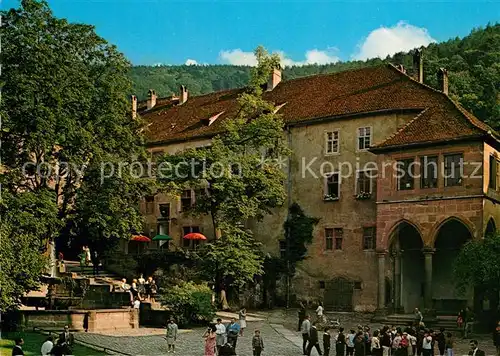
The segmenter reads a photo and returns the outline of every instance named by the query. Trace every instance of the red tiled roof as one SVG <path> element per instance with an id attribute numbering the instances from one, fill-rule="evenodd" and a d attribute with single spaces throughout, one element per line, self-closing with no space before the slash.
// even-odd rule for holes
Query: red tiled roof
<path id="1" fill-rule="evenodd" d="M 286 103 L 279 111 L 286 123 L 290 124 L 321 118 L 344 116 L 381 111 L 414 110 L 424 111 L 394 135 L 375 147 L 386 147 L 411 143 L 415 141 L 432 141 L 487 132 L 491 128 L 451 101 L 447 96 L 440 92 L 417 82 L 390 65 L 384 65 L 331 74 L 306 77 L 282 82 L 273 91 L 264 93 L 264 98 L 278 105 Z M 238 109 L 237 97 L 245 89 L 233 89 L 190 98 L 183 105 L 176 105 L 172 102 L 160 103 L 162 99 L 157 99 L 157 104 L 152 110 L 139 112 L 147 124 L 146 137 L 150 144 L 209 136 L 223 132 L 225 120 L 235 116 Z M 222 113 L 211 125 L 207 125 L 205 120 Z M 422 130 L 422 122 L 429 126 Z"/>

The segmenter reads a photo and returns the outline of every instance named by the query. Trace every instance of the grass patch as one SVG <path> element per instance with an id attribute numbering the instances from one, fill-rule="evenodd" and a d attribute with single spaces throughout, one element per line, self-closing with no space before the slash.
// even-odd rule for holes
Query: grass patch
<path id="1" fill-rule="evenodd" d="M 24 343 L 23 348 L 25 355 L 40 355 L 41 346 L 45 341 L 48 335 L 45 335 L 33 332 L 10 332 L 8 333 L 2 333 L 0 341 L 0 355 L 11 355 L 12 349 L 15 344 L 14 340 L 19 337 L 24 339 Z M 73 355 L 78 356 L 91 356 L 106 355 L 106 353 L 98 351 L 76 344 L 73 346 Z"/>

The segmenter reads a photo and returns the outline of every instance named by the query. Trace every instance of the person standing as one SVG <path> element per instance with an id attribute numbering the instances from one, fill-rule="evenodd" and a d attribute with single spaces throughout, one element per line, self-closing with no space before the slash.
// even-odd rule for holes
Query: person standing
<path id="1" fill-rule="evenodd" d="M 473 332 L 472 328 L 474 320 L 474 316 L 472 312 L 469 307 L 466 307 L 465 312 L 464 320 L 465 324 L 464 329 L 464 338 L 466 338 L 468 337 L 468 333 L 472 333 Z"/>
<path id="2" fill-rule="evenodd" d="M 42 345 L 41 348 L 41 354 L 42 356 L 51 355 L 51 352 L 54 346 L 54 337 L 50 335 Z"/>
<path id="3" fill-rule="evenodd" d="M 225 343 L 226 328 L 225 326 L 220 318 L 217 319 L 216 330 L 216 345 L 218 354 L 220 349 Z"/>
<path id="4" fill-rule="evenodd" d="M 304 321 L 306 314 L 306 309 L 304 304 L 303 301 L 300 301 L 299 304 L 298 319 L 299 317 L 298 330 L 296 331 L 301 331 L 302 322 Z"/>
<path id="5" fill-rule="evenodd" d="M 426 332 L 425 330 L 422 346 L 422 352 L 423 356 L 432 356 L 433 354 L 432 341 L 433 343 L 432 337 L 427 330 Z"/>
<path id="6" fill-rule="evenodd" d="M 216 329 L 215 325 L 211 325 L 204 334 L 203 337 L 205 340 L 204 356 L 215 356 L 216 344 Z"/>
<path id="7" fill-rule="evenodd" d="M 143 276 L 143 274 L 140 274 L 137 285 L 139 295 L 140 295 L 142 300 L 144 300 L 146 295 L 145 283 L 146 281 Z"/>
<path id="8" fill-rule="evenodd" d="M 346 338 L 346 352 L 347 356 L 353 356 L 354 352 L 354 343 L 356 336 L 356 334 L 354 330 L 352 328 Z"/>
<path id="9" fill-rule="evenodd" d="M 418 328 L 421 324 L 423 321 L 423 316 L 419 309 L 417 308 L 415 308 L 414 311 L 414 320 L 415 328 Z"/>
<path id="10" fill-rule="evenodd" d="M 451 332 L 448 332 L 446 336 L 445 343 L 446 355 L 449 356 L 453 356 L 453 352 L 454 344 L 453 336 Z"/>
<path id="11" fill-rule="evenodd" d="M 377 330 L 375 330 L 371 339 L 371 347 L 372 355 L 375 356 L 382 356 L 382 349 L 379 336 L 379 331 Z"/>
<path id="12" fill-rule="evenodd" d="M 364 328 L 364 332 L 365 350 L 365 354 L 367 355 L 371 355 L 371 340 L 370 327 L 366 325 Z"/>
<path id="13" fill-rule="evenodd" d="M 150 302 L 153 303 L 154 303 L 156 299 L 156 295 L 158 290 L 158 288 L 154 279 L 151 279 L 150 284 Z"/>
<path id="14" fill-rule="evenodd" d="M 493 341 L 494 345 L 496 348 L 497 356 L 500 356 L 500 321 L 498 321 L 493 333 Z M 449 355 L 447 356 L 451 356 L 453 355 Z"/>
<path id="15" fill-rule="evenodd" d="M 479 349 L 478 346 L 478 341 L 476 340 L 471 340 L 470 343 L 470 350 L 468 354 L 470 356 L 485 356 L 485 352 Z"/>
<path id="16" fill-rule="evenodd" d="M 323 323 L 323 319 L 324 309 L 322 303 L 323 302 L 319 302 L 316 311 L 316 317 L 317 317 L 316 321 L 320 323 Z"/>
<path id="17" fill-rule="evenodd" d="M 445 352 L 446 340 L 445 334 L 445 330 L 444 328 L 440 328 L 440 331 L 436 334 L 435 339 L 437 341 L 439 353 L 440 356 L 444 356 Z"/>
<path id="18" fill-rule="evenodd" d="M 379 336 L 382 349 L 382 355 L 385 356 L 389 356 L 391 348 L 392 343 L 391 336 L 391 332 L 388 326 L 384 326 L 382 329 L 381 335 Z"/>
<path id="19" fill-rule="evenodd" d="M 336 344 L 336 356 L 344 356 L 345 354 L 346 342 L 346 338 L 344 332 L 344 328 L 342 327 L 339 328 L 339 333 L 337 337 Z"/>
<path id="20" fill-rule="evenodd" d="M 316 326 L 317 322 L 314 322 L 310 329 L 309 338 L 309 343 L 307 349 L 307 355 L 310 356 L 311 354 L 312 349 L 315 347 L 319 355 L 321 356 L 322 354 L 319 344 L 319 340 L 318 331 Z"/>
<path id="21" fill-rule="evenodd" d="M 227 338 L 227 342 L 231 344 L 232 345 L 234 349 L 236 349 L 237 339 L 240 332 L 240 325 L 237 323 L 235 318 L 231 318 L 231 321 L 226 328 Z"/>
<path id="22" fill-rule="evenodd" d="M 166 337 L 168 349 L 167 350 L 168 353 L 172 352 L 175 353 L 175 344 L 177 337 L 178 331 L 178 327 L 174 320 L 175 319 L 170 319 L 169 323 L 167 326 Z"/>
<path id="23" fill-rule="evenodd" d="M 15 345 L 12 350 L 12 356 L 24 355 L 24 352 L 22 348 L 24 341 L 22 338 L 17 338 L 15 341 Z"/>
<path id="24" fill-rule="evenodd" d="M 239 312 L 239 318 L 240 332 L 240 336 L 243 336 L 244 330 L 246 327 L 246 308 L 242 308 Z"/>
<path id="25" fill-rule="evenodd" d="M 365 356 L 365 343 L 364 339 L 363 332 L 358 332 L 356 335 L 354 342 L 354 356 Z"/>
<path id="26" fill-rule="evenodd" d="M 252 342 L 253 356 L 260 356 L 262 351 L 264 350 L 264 347 L 263 340 L 260 334 L 260 330 L 256 329 L 258 330 L 255 330 L 253 338 L 252 337 Z"/>
<path id="27" fill-rule="evenodd" d="M 86 252 L 85 245 L 82 249 L 82 251 L 78 256 L 78 257 L 80 264 L 81 273 L 83 276 L 84 272 L 86 257 Z"/>
<path id="28" fill-rule="evenodd" d="M 85 265 L 88 267 L 90 265 L 91 259 L 91 252 L 89 247 L 87 246 L 85 246 Z"/>
<path id="29" fill-rule="evenodd" d="M 302 323 L 301 327 L 301 331 L 303 342 L 303 355 L 307 355 L 307 348 L 309 340 L 309 335 L 311 327 L 311 326 L 308 314 L 307 316 L 306 314 L 304 321 Z"/>
<path id="30" fill-rule="evenodd" d="M 99 274 L 99 266 L 100 262 L 99 260 L 99 256 L 96 250 L 94 250 L 92 256 L 92 257 L 93 275 L 96 276 Z"/>
<path id="31" fill-rule="evenodd" d="M 329 356 L 329 354 L 331 346 L 331 336 L 327 327 L 325 327 L 323 335 L 323 346 L 324 356 Z"/>

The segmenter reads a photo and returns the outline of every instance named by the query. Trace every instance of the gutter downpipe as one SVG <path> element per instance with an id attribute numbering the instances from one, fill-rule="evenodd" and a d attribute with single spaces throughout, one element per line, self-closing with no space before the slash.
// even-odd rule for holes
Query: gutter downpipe
<path id="1" fill-rule="evenodd" d="M 291 175 L 292 171 L 291 164 L 292 142 L 291 129 L 288 125 L 287 128 L 287 136 L 288 146 L 290 153 L 288 157 L 287 178 L 287 221 L 290 217 L 289 213 L 292 200 L 291 195 L 292 189 L 291 188 L 292 180 Z M 290 307 L 290 252 L 289 245 L 290 234 L 289 227 L 287 227 L 286 236 L 286 298 L 286 309 L 288 310 Z"/>

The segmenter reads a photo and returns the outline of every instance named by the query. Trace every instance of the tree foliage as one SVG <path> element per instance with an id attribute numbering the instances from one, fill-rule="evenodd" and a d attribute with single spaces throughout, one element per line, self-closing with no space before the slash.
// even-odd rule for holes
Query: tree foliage
<path id="1" fill-rule="evenodd" d="M 500 87 L 500 23 L 473 30 L 468 36 L 462 39 L 456 38 L 443 42 L 430 44 L 424 51 L 424 83 L 437 88 L 436 72 L 441 67 L 447 68 L 450 79 L 450 95 L 461 103 L 464 107 L 495 128 L 500 130 L 500 105 L 498 98 Z M 250 77 L 250 67 L 234 66 L 205 65 L 201 66 L 165 66 L 153 67 L 141 66 L 132 68 L 133 91 L 142 99 L 146 98 L 147 90 L 154 87 L 160 95 L 168 96 L 178 92 L 179 85 L 186 85 L 192 94 L 197 95 L 215 91 L 246 86 Z M 361 61 L 351 61 L 322 65 L 293 66 L 285 68 L 283 78 L 287 80 L 311 75 L 332 73 L 381 64 L 386 61 L 396 64 L 403 64 L 412 74 L 412 51 L 398 53 L 383 60 L 378 58 Z"/>
<path id="2" fill-rule="evenodd" d="M 160 289 L 159 298 L 160 302 L 171 310 L 175 319 L 180 324 L 194 323 L 207 322 L 211 322 L 215 316 L 215 309 L 212 303 L 212 290 L 205 284 L 196 284 L 192 282 L 183 282 L 179 284 Z"/>
<path id="3" fill-rule="evenodd" d="M 212 218 L 215 236 L 218 229 L 223 232 L 220 240 L 207 247 L 202 258 L 213 265 L 208 269 L 212 274 L 211 279 L 221 282 L 224 275 L 230 284 L 240 285 L 261 273 L 262 260 L 251 235 L 243 227 L 249 218 L 261 218 L 273 208 L 283 204 L 286 196 L 284 186 L 285 175 L 278 162 L 289 153 L 283 135 L 284 122 L 275 112 L 274 105 L 262 99 L 263 88 L 273 68 L 279 64 L 279 58 L 268 54 L 261 46 L 255 51 L 260 65 L 252 69 L 251 85 L 238 99 L 240 107 L 238 115 L 227 123 L 225 133 L 214 138 L 210 146 L 189 150 L 173 155 L 167 155 L 160 159 L 160 166 L 177 167 L 176 171 L 169 168 L 170 174 L 165 174 L 159 166 L 159 181 L 176 189 L 196 188 L 199 193 L 191 212 L 196 215 L 205 214 Z"/>
<path id="4" fill-rule="evenodd" d="M 462 290 L 470 286 L 485 288 L 492 290 L 500 291 L 500 264 L 497 262 L 500 261 L 500 233 L 480 240 L 471 240 L 464 245 L 454 263 L 454 275 L 457 286 Z"/>
<path id="5" fill-rule="evenodd" d="M 72 236 L 80 237 L 85 233 L 91 240 L 112 237 L 130 237 L 130 230 L 138 228 L 140 221 L 137 209 L 142 185 L 131 178 L 130 170 L 124 169 L 119 178 L 117 173 L 102 185 L 100 171 L 103 164 L 130 161 L 145 154 L 139 129 L 142 123 L 131 118 L 126 95 L 130 90 L 129 63 L 118 50 L 96 34 L 92 26 L 73 23 L 54 17 L 45 1 L 22 0 L 19 8 L 2 12 L 2 102 L 2 163 L 5 169 L 3 189 L 12 193 L 14 197 L 25 191 L 40 195 L 49 190 L 57 207 L 55 216 L 63 225 L 51 231 L 52 235 L 63 236 L 65 242 Z"/>
<path id="6" fill-rule="evenodd" d="M 315 225 L 319 222 L 319 218 L 310 217 L 305 214 L 299 204 L 293 203 L 289 209 L 289 213 L 284 225 L 285 234 L 287 234 L 286 241 L 288 250 L 287 251 L 287 259 L 290 265 L 290 270 L 289 272 L 292 276 L 295 272 L 295 268 L 297 263 L 305 258 L 307 251 L 307 245 L 311 243 L 313 238 L 313 232 Z"/>

